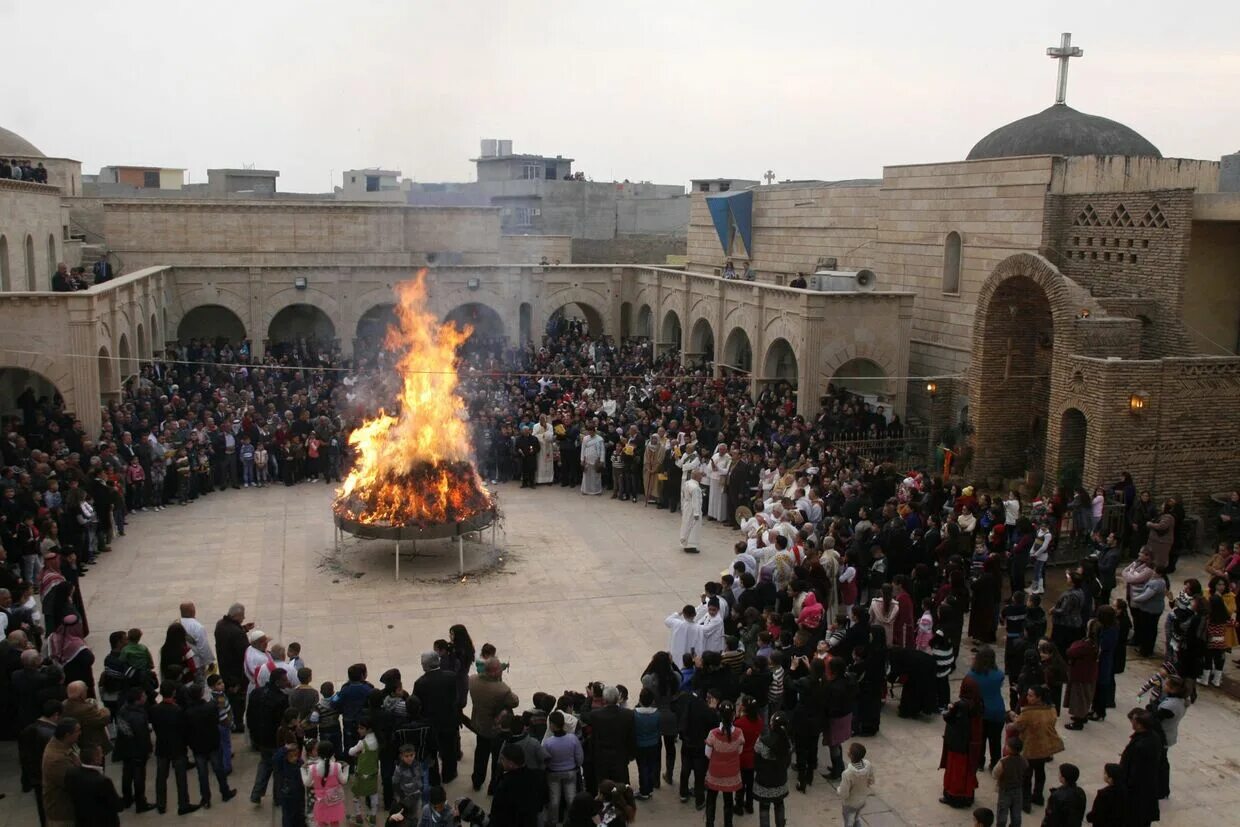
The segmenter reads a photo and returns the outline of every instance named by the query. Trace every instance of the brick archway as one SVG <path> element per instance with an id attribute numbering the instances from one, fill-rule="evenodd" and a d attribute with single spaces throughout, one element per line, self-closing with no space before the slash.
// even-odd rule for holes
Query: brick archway
<path id="1" fill-rule="evenodd" d="M 970 416 L 975 433 L 974 477 L 981 478 L 1018 476 L 1030 470 L 1038 473 L 1058 471 L 1049 465 L 1059 440 L 1059 420 L 1052 422 L 1051 412 L 1059 410 L 1058 400 L 1052 400 L 1055 370 L 1060 359 L 1075 350 L 1075 319 L 1082 315 L 1106 315 L 1085 290 L 1067 278 L 1042 256 L 1024 253 L 1008 257 L 997 265 L 979 292 L 973 327 L 972 356 L 969 375 Z"/>

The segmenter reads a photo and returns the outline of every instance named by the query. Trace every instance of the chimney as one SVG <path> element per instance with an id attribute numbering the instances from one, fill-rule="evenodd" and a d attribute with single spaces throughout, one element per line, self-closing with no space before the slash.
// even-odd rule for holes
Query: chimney
<path id="1" fill-rule="evenodd" d="M 480 157 L 488 158 L 497 156 L 497 143 L 496 139 L 481 139 L 481 150 Z"/>

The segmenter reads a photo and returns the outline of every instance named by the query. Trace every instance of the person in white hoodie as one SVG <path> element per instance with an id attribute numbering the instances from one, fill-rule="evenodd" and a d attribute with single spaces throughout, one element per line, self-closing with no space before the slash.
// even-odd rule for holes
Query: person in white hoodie
<path id="1" fill-rule="evenodd" d="M 1034 583 L 1029 593 L 1036 594 L 1041 594 L 1045 593 L 1044 582 L 1044 570 L 1049 557 L 1049 553 L 1053 535 L 1048 525 L 1044 522 L 1039 525 L 1031 554 L 1034 572 Z"/>
<path id="2" fill-rule="evenodd" d="M 865 759 L 866 749 L 864 745 L 854 742 L 848 748 L 849 761 L 842 774 L 838 791 L 841 801 L 844 827 L 861 827 L 861 812 L 872 790 L 875 780 L 875 774 L 872 764 Z"/>

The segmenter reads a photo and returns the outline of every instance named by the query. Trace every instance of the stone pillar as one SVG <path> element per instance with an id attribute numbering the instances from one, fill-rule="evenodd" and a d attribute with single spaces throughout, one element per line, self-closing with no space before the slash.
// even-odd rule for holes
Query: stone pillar
<path id="1" fill-rule="evenodd" d="M 75 413 L 82 422 L 90 439 L 97 439 L 100 432 L 102 419 L 101 412 L 102 394 L 119 394 L 119 371 L 115 362 L 108 374 L 118 383 L 114 388 L 100 388 L 97 339 L 98 323 L 90 318 L 93 314 L 88 308 L 81 318 L 70 317 L 69 330 L 70 369 L 72 378 L 73 405 L 76 409 Z"/>
<path id="2" fill-rule="evenodd" d="M 263 280 L 264 268 L 250 267 L 248 271 L 248 291 L 249 299 L 246 317 L 243 321 L 247 335 L 251 342 L 252 358 L 259 359 L 265 356 L 265 349 L 267 337 L 267 332 L 263 325 L 263 313 L 266 301 L 266 286 Z"/>
<path id="3" fill-rule="evenodd" d="M 798 366 L 798 413 L 807 418 L 813 417 L 817 410 L 818 401 L 825 388 L 822 363 L 828 327 L 825 323 L 821 306 L 811 306 L 807 296 L 804 300 L 804 346 L 801 352 L 796 354 Z"/>
<path id="4" fill-rule="evenodd" d="M 765 299 L 765 291 L 753 285 L 750 289 L 756 301 L 757 306 L 753 334 L 751 339 L 752 355 L 750 390 L 751 398 L 756 401 L 763 390 L 764 383 L 759 380 L 765 377 L 766 366 L 765 361 L 767 346 L 766 338 Z"/>

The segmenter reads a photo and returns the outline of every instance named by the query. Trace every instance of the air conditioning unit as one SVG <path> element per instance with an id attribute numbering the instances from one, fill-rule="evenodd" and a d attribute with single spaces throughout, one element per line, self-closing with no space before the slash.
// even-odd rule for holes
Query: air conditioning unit
<path id="1" fill-rule="evenodd" d="M 876 290 L 876 275 L 872 270 L 862 269 L 857 271 L 829 270 L 824 269 L 816 271 L 808 280 L 808 288 L 813 291 L 826 292 L 870 292 Z"/>

